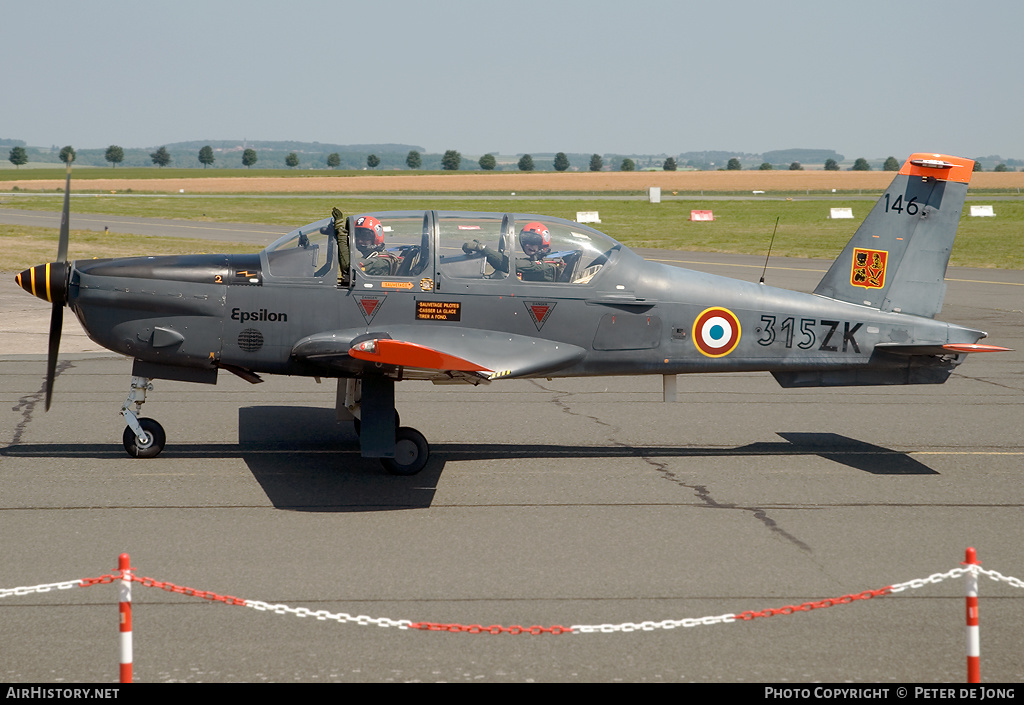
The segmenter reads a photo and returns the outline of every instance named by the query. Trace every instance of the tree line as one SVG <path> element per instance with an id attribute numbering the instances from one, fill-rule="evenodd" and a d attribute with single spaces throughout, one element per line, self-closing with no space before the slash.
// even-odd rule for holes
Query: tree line
<path id="1" fill-rule="evenodd" d="M 440 170 L 457 171 L 462 167 L 462 155 L 456 150 L 446 150 L 439 160 Z M 104 151 L 104 159 L 114 169 L 125 160 L 125 150 L 119 145 L 111 145 Z M 171 164 L 174 158 L 164 145 L 148 155 L 153 165 L 162 168 Z M 197 159 L 204 169 L 214 165 L 217 161 L 214 149 L 208 144 L 198 150 Z M 410 150 L 404 161 L 405 167 L 412 170 L 424 169 L 425 157 L 417 150 Z M 17 167 L 29 163 L 28 151 L 22 146 L 15 146 L 10 151 L 8 160 Z M 566 152 L 558 152 L 550 163 L 555 172 L 566 172 L 572 165 Z M 538 169 L 532 154 L 523 154 L 515 165 L 520 172 L 532 172 Z M 496 156 L 491 152 L 477 159 L 478 169 L 492 171 L 498 168 Z M 609 165 L 610 170 L 634 171 L 638 168 L 632 158 L 626 157 Z M 249 169 L 260 160 L 255 149 L 245 148 L 241 156 L 241 164 Z M 596 153 L 590 156 L 587 170 L 594 172 L 605 170 L 604 157 Z M 343 165 L 342 153 L 333 152 L 327 155 L 324 162 L 329 169 L 337 169 Z M 302 161 L 297 151 L 291 151 L 283 157 L 283 165 L 293 169 L 299 167 Z M 77 153 L 69 144 L 59 151 L 59 160 L 67 164 L 75 161 Z M 853 171 L 869 171 L 873 168 L 867 158 L 857 158 L 849 169 Z M 890 155 L 881 166 L 884 171 L 898 171 L 902 163 Z M 376 154 L 369 154 L 365 159 L 366 169 L 377 169 L 382 163 L 382 158 Z M 675 157 L 666 157 L 660 166 L 663 171 L 676 171 L 678 167 Z M 744 169 L 739 157 L 728 158 L 724 171 Z M 840 171 L 840 165 L 834 158 L 827 158 L 822 165 L 825 171 Z M 804 170 L 804 165 L 797 160 L 789 164 L 788 170 Z M 994 171 L 1013 171 L 1005 162 L 994 166 Z M 762 170 L 772 170 L 776 166 L 766 161 L 756 168 Z M 974 171 L 982 171 L 981 160 L 975 160 Z M 352 158 L 346 159 L 348 168 L 353 168 Z"/>

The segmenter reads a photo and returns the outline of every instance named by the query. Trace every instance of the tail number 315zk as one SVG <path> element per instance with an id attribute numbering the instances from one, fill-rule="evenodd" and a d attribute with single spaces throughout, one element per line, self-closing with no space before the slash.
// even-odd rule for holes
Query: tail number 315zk
<path id="1" fill-rule="evenodd" d="M 777 317 L 772 315 L 762 315 L 761 320 L 763 324 L 760 330 L 761 336 L 757 342 L 763 346 L 769 346 L 777 342 L 783 342 L 786 348 L 792 348 L 795 341 L 798 348 L 805 350 L 813 349 L 817 341 L 815 326 L 820 325 L 824 327 L 822 341 L 818 349 L 822 351 L 835 352 L 839 349 L 839 342 L 836 338 L 841 321 L 800 318 L 798 327 L 795 317 L 787 317 L 777 324 Z M 862 324 L 858 323 L 852 326 L 847 322 L 842 333 L 842 351 L 847 352 L 851 347 L 854 352 L 859 353 L 860 349 L 855 337 Z"/>

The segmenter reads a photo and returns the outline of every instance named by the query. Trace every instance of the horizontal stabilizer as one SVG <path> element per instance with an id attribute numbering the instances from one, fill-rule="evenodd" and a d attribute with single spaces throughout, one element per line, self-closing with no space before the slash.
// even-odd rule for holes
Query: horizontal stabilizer
<path id="1" fill-rule="evenodd" d="M 1005 352 L 1011 349 L 998 346 L 964 342 L 941 344 L 914 344 L 880 343 L 875 345 L 874 351 L 888 354 L 879 356 L 874 366 L 849 369 L 826 369 L 799 371 L 772 371 L 773 376 L 783 388 L 930 384 L 942 384 L 962 361 L 961 354 L 984 352 Z"/>
<path id="2" fill-rule="evenodd" d="M 875 346 L 877 350 L 900 355 L 939 355 L 960 354 L 984 352 L 1007 352 L 1013 349 L 993 345 L 962 343 L 940 344 L 901 344 L 881 343 Z"/>

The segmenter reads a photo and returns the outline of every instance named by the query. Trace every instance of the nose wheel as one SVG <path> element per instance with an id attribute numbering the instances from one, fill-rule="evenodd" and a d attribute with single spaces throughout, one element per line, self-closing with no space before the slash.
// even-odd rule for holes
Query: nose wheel
<path id="1" fill-rule="evenodd" d="M 145 401 L 147 391 L 153 388 L 149 378 L 136 376 L 132 378 L 129 394 L 120 411 L 127 425 L 122 438 L 124 447 L 130 456 L 138 458 L 154 458 L 163 450 L 166 440 L 165 431 L 159 423 L 149 418 L 140 418 L 141 406 Z"/>
<path id="2" fill-rule="evenodd" d="M 163 450 L 166 440 L 166 435 L 162 426 L 154 420 L 149 418 L 140 418 L 136 420 L 146 439 L 142 440 L 130 426 L 126 426 L 123 435 L 123 446 L 130 456 L 140 458 L 150 458 L 155 457 Z"/>

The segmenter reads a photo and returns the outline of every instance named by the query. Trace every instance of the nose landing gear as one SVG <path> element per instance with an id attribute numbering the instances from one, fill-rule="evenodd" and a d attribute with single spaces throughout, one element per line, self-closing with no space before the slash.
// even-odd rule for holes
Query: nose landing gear
<path id="1" fill-rule="evenodd" d="M 123 405 L 120 412 L 127 424 L 122 439 L 125 450 L 133 457 L 142 458 L 152 458 L 160 454 L 166 442 L 166 435 L 161 425 L 153 419 L 139 417 L 141 406 L 145 401 L 146 392 L 154 389 L 149 378 L 136 376 L 132 380 L 128 396 Z M 130 408 L 134 404 L 135 410 Z"/>

